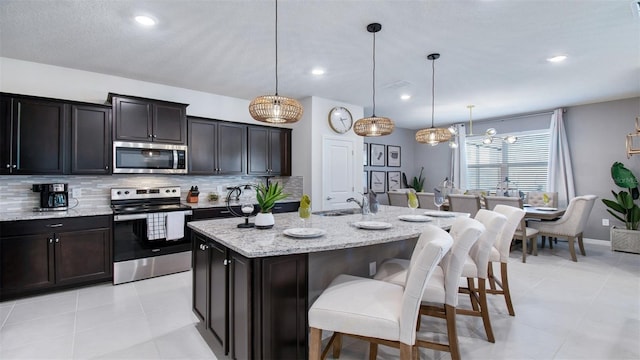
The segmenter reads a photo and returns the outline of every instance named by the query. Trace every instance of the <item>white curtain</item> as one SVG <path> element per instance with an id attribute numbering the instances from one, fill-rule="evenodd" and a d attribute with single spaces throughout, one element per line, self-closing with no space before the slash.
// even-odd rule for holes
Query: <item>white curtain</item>
<path id="1" fill-rule="evenodd" d="M 458 136 L 458 147 L 452 150 L 451 172 L 450 176 L 455 188 L 463 190 L 467 190 L 467 167 L 466 144 L 466 128 L 464 124 L 457 124 L 455 125 Z"/>
<path id="2" fill-rule="evenodd" d="M 571 198 L 575 197 L 575 191 L 571 160 L 563 118 L 563 109 L 556 109 L 553 113 L 550 126 L 550 143 L 547 182 L 547 191 L 554 192 L 558 191 L 558 205 L 565 208 Z"/>

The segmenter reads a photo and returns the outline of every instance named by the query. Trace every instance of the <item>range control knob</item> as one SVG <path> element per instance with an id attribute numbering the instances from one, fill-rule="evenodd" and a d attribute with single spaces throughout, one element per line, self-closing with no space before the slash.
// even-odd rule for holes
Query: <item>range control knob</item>
<path id="1" fill-rule="evenodd" d="M 176 190 L 174 189 L 171 191 L 174 193 L 176 193 Z"/>
<path id="2" fill-rule="evenodd" d="M 167 189 L 165 191 L 166 193 L 170 193 L 171 190 Z M 174 189 L 174 191 L 175 191 L 175 190 Z"/>
<path id="3" fill-rule="evenodd" d="M 125 191 L 124 194 L 127 195 L 129 194 L 129 191 Z"/>
<path id="4" fill-rule="evenodd" d="M 121 195 L 121 191 L 117 191 L 117 195 Z"/>

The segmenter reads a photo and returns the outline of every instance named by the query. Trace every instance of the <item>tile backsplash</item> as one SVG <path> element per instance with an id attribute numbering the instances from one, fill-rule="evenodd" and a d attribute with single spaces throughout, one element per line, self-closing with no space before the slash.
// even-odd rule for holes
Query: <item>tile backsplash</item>
<path id="1" fill-rule="evenodd" d="M 217 191 L 222 199 L 227 194 L 226 187 L 248 184 L 255 184 L 265 181 L 265 177 L 243 176 L 211 176 L 167 175 L 127 175 L 91 176 L 67 175 L 63 176 L 39 175 L 13 175 L 11 176 L 0 176 L 0 211 L 18 211 L 39 206 L 39 194 L 31 191 L 32 184 L 47 183 L 68 183 L 70 202 L 70 206 L 76 205 L 75 198 L 78 202 L 77 207 L 88 207 L 109 205 L 110 199 L 110 189 L 120 187 L 146 187 L 169 186 L 180 186 L 183 201 L 192 186 L 198 186 L 200 193 L 199 202 L 207 201 L 207 194 Z M 280 182 L 284 187 L 286 193 L 290 194 L 289 199 L 298 199 L 302 196 L 303 180 L 302 176 L 292 176 L 290 177 L 276 177 L 270 178 L 271 182 Z"/>

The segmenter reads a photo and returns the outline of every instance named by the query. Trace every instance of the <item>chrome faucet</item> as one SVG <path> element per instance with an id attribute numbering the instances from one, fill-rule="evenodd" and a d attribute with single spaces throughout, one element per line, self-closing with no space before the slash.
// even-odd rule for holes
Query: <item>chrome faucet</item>
<path id="1" fill-rule="evenodd" d="M 369 204 L 367 198 L 367 197 L 362 194 L 362 201 L 359 201 L 353 197 L 348 198 L 346 201 L 347 203 L 351 202 L 355 202 L 361 209 L 363 215 L 368 215 L 370 212 Z"/>

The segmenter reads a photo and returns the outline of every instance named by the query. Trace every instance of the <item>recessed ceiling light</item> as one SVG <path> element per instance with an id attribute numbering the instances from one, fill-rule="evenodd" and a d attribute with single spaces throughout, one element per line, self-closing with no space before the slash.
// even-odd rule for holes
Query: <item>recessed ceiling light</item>
<path id="1" fill-rule="evenodd" d="M 135 17 L 135 21 L 140 24 L 146 26 L 152 26 L 156 24 L 156 20 L 148 16 L 144 15 L 139 15 Z"/>
<path id="2" fill-rule="evenodd" d="M 325 70 L 320 68 L 315 68 L 310 72 L 314 75 L 319 75 L 317 76 L 325 74 Z"/>
<path id="3" fill-rule="evenodd" d="M 410 99 L 411 97 L 411 95 L 407 94 L 403 94 L 399 97 L 403 100 L 405 100 L 405 101 Z"/>
<path id="4" fill-rule="evenodd" d="M 559 55 L 547 59 L 547 61 L 552 62 L 561 62 L 565 60 L 566 60 L 567 56 L 565 55 Z"/>

